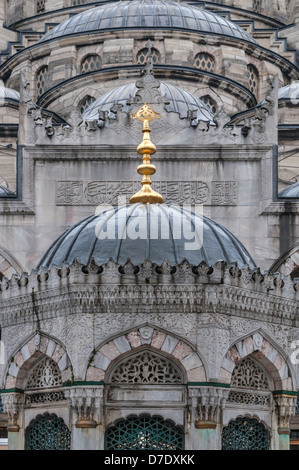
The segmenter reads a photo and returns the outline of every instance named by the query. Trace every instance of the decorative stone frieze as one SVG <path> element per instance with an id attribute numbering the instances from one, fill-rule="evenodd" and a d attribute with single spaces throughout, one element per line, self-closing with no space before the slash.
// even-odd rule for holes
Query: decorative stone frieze
<path id="1" fill-rule="evenodd" d="M 78 386 L 66 387 L 64 391 L 69 406 L 74 413 L 76 422 L 75 424 L 77 428 L 94 428 L 102 422 L 102 414 L 103 386 L 99 385 L 95 386 L 84 385 Z"/>
<path id="2" fill-rule="evenodd" d="M 189 396 L 191 400 L 191 410 L 192 420 L 196 428 L 201 429 L 215 429 L 221 418 L 221 413 L 225 406 L 229 392 L 229 388 L 209 386 L 207 383 L 207 386 L 197 387 L 189 387 Z"/>

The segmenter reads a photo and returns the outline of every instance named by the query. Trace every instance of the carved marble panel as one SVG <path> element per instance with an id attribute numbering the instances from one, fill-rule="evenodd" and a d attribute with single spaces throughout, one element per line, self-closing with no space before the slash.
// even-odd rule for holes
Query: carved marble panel
<path id="1" fill-rule="evenodd" d="M 153 188 L 164 196 L 165 202 L 179 205 L 186 204 L 199 204 L 210 203 L 214 205 L 237 205 L 237 181 L 211 181 L 210 187 L 206 182 L 200 181 L 154 181 L 152 184 Z M 58 181 L 56 189 L 56 205 L 88 205 L 103 204 L 116 205 L 120 196 L 125 197 L 127 201 L 136 192 L 140 189 L 140 181 Z"/>

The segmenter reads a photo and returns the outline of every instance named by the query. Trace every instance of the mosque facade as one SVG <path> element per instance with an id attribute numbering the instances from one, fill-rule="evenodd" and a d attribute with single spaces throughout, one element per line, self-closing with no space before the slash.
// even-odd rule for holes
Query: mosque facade
<path id="1" fill-rule="evenodd" d="M 237 0 L 206 1 L 144 0 L 36 0 L 5 0 L 0 11 L 0 449 L 19 450 L 299 450 L 299 407 L 297 401 L 299 382 L 299 322 L 298 318 L 299 280 L 299 143 L 299 1 Z"/>

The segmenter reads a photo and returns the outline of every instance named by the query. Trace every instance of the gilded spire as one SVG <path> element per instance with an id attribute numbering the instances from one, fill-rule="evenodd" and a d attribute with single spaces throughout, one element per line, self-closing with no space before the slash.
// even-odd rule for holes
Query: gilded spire
<path id="1" fill-rule="evenodd" d="M 145 103 L 135 114 L 131 115 L 131 119 L 137 119 L 143 123 L 143 140 L 136 149 L 138 153 L 143 156 L 143 163 L 137 167 L 137 171 L 142 177 L 142 189 L 130 198 L 130 203 L 132 204 L 140 202 L 153 204 L 156 203 L 164 203 L 164 198 L 158 193 L 151 188 L 151 181 L 150 176 L 156 172 L 156 167 L 151 164 L 151 157 L 156 151 L 156 146 L 151 142 L 150 135 L 151 130 L 149 126 L 149 122 L 156 118 L 156 119 L 160 119 L 161 115 L 154 111 Z"/>

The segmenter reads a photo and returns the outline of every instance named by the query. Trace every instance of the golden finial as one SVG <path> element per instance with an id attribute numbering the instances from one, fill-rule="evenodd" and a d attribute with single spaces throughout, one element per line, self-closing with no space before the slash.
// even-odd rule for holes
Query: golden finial
<path id="1" fill-rule="evenodd" d="M 152 165 L 150 155 L 153 155 L 156 151 L 156 146 L 150 141 L 150 134 L 151 130 L 149 126 L 149 122 L 156 118 L 157 120 L 162 116 L 154 111 L 145 103 L 135 114 L 131 115 L 131 119 L 137 119 L 143 123 L 143 140 L 137 148 L 137 152 L 141 155 L 143 155 L 143 163 L 137 167 L 137 171 L 142 177 L 142 189 L 130 198 L 130 203 L 132 204 L 140 202 L 143 203 L 164 203 L 164 198 L 158 193 L 151 188 L 151 182 L 150 175 L 153 175 L 156 171 L 156 167 Z"/>

